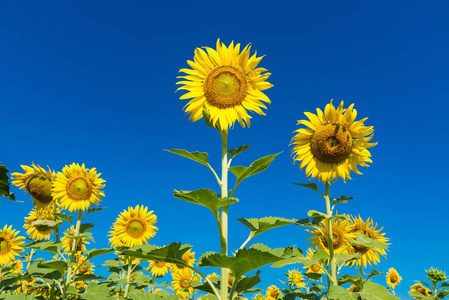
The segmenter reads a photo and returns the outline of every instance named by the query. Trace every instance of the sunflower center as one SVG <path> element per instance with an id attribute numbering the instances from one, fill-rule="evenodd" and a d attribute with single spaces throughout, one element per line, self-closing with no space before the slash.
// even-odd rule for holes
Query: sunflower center
<path id="1" fill-rule="evenodd" d="M 209 73 L 206 77 L 204 87 L 203 87 L 207 103 L 212 106 L 222 109 L 233 107 L 240 104 L 245 99 L 247 92 L 247 82 L 243 73 L 237 68 L 230 66 L 220 66 Z"/>
<path id="2" fill-rule="evenodd" d="M 8 240 L 7 242 L 4 238 L 0 238 L 0 253 L 2 253 L 8 250 L 9 250 L 9 245 Z"/>
<path id="3" fill-rule="evenodd" d="M 155 267 L 162 268 L 164 267 L 166 263 L 163 262 L 159 262 L 155 261 L 154 263 Z"/>
<path id="4" fill-rule="evenodd" d="M 312 272 L 316 273 L 320 272 L 321 269 L 319 265 L 317 264 L 315 264 L 311 266 L 311 268 Z"/>
<path id="5" fill-rule="evenodd" d="M 337 228 L 333 227 L 332 230 L 332 237 L 333 249 L 336 250 L 341 247 L 344 243 L 343 239 L 343 235 Z M 324 236 L 322 236 L 322 241 L 325 247 L 329 249 L 328 243 L 326 237 Z"/>
<path id="6" fill-rule="evenodd" d="M 74 199 L 75 200 L 85 200 L 89 198 L 92 192 L 92 184 L 88 178 L 80 177 L 75 177 L 68 182 L 67 187 L 67 192 L 70 198 Z"/>
<path id="7" fill-rule="evenodd" d="M 180 282 L 180 286 L 185 289 L 189 289 L 190 287 L 190 279 L 186 277 L 182 277 L 184 278 L 181 278 Z"/>
<path id="8" fill-rule="evenodd" d="M 390 281 L 392 284 L 397 282 L 398 281 L 398 277 L 397 274 L 394 273 L 390 275 Z"/>
<path id="9" fill-rule="evenodd" d="M 328 123 L 318 126 L 313 135 L 310 143 L 311 151 L 318 160 L 327 163 L 339 163 L 343 161 L 348 157 L 352 150 L 353 144 L 352 136 L 345 126 L 337 123 L 336 124 Z"/>
<path id="10" fill-rule="evenodd" d="M 41 202 L 45 203 L 49 203 L 52 201 L 51 192 L 52 186 L 51 182 L 46 176 L 40 175 L 34 175 L 27 179 L 26 184 L 26 189 L 33 197 L 35 199 Z"/>
<path id="11" fill-rule="evenodd" d="M 131 220 L 128 225 L 127 230 L 130 235 L 134 237 L 139 237 L 144 233 L 145 229 L 145 225 L 142 221 L 138 220 Z"/>

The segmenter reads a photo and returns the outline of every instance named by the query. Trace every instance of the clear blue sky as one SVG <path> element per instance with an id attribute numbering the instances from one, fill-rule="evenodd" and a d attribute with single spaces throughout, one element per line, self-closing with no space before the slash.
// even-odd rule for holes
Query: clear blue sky
<path id="1" fill-rule="evenodd" d="M 214 217 L 205 208 L 182 202 L 172 197 L 173 189 L 219 188 L 206 167 L 162 150 L 177 148 L 209 152 L 211 165 L 220 169 L 220 136 L 202 122 L 191 123 L 182 110 L 187 101 L 179 100 L 182 92 L 175 93 L 178 70 L 186 67 L 196 47 L 207 46 L 214 47 L 218 37 L 227 45 L 233 40 L 244 45 L 251 43 L 259 55 L 265 55 L 260 65 L 273 73 L 269 80 L 275 86 L 265 92 L 272 101 L 264 116 L 254 115 L 249 130 L 236 125 L 229 135 L 229 148 L 250 144 L 251 148 L 234 160 L 236 164 L 248 165 L 261 156 L 283 151 L 268 170 L 243 182 L 235 195 L 241 201 L 230 209 L 230 251 L 237 249 L 249 233 L 236 219 L 272 216 L 302 219 L 310 209 L 325 210 L 324 202 L 311 191 L 295 186 L 295 182 L 310 182 L 292 161 L 289 144 L 298 119 L 304 119 L 303 112 L 323 108 L 333 98 L 335 104 L 344 99 L 346 106 L 354 102 L 360 117 L 370 117 L 364 124 L 374 126 L 377 146 L 371 149 L 374 162 L 370 168 L 360 168 L 364 175 L 354 175 L 346 184 L 339 182 L 331 186 L 331 196 L 351 195 L 356 199 L 339 208 L 339 212 L 373 218 L 391 240 L 387 259 L 383 259 L 377 269 L 384 272 L 394 266 L 404 279 L 396 290 L 403 299 L 414 280 L 425 280 L 424 268 L 439 267 L 449 272 L 448 203 L 446 194 L 449 145 L 446 131 L 449 60 L 448 18 L 449 4 L 445 1 L 261 1 L 254 2 L 236 1 L 157 1 L 1 1 L 0 6 L 0 86 L 2 147 L 0 161 L 13 172 L 22 172 L 20 165 L 35 163 L 59 171 L 71 162 L 84 163 L 89 168 L 96 167 L 106 181 L 105 198 L 101 205 L 108 208 L 87 221 L 94 222 L 95 249 L 109 246 L 106 235 L 119 213 L 129 206 L 144 204 L 157 214 L 159 231 L 151 243 L 162 246 L 174 241 L 192 244 L 197 255 L 209 251 L 219 251 L 219 242 Z M 254 241 L 274 247 L 296 245 L 305 251 L 309 245 L 303 228 L 292 225 L 259 235 Z M 24 234 L 23 219 L 31 208 L 30 197 L 14 186 L 16 197 L 25 203 L 2 201 L 1 225 L 10 224 Z M 284 269 L 263 268 L 261 288 L 283 279 Z M 383 275 L 376 280 L 384 283 Z"/>

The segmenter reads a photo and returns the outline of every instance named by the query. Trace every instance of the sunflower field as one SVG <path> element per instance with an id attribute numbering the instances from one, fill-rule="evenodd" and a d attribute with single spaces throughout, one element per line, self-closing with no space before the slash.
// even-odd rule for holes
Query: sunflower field
<path id="1" fill-rule="evenodd" d="M 254 161 L 247 167 L 233 164 L 234 158 L 248 150 L 249 145 L 228 148 L 228 138 L 237 122 L 243 128 L 251 126 L 251 114 L 264 115 L 271 101 L 264 92 L 272 87 L 268 70 L 259 66 L 263 57 L 251 52 L 251 47 L 232 42 L 227 46 L 218 39 L 215 47 L 195 48 L 193 60 L 187 60 L 188 68 L 181 68 L 177 83 L 181 100 L 188 100 L 183 109 L 192 123 L 201 120 L 215 133 L 220 135 L 221 143 L 216 148 L 221 158 L 221 169 L 215 169 L 210 163 L 208 153 L 181 149 L 166 149 L 173 157 L 183 157 L 207 168 L 216 185 L 194 190 L 175 189 L 173 196 L 179 200 L 205 207 L 210 212 L 204 217 L 216 220 L 218 237 L 201 237 L 216 242 L 221 252 L 196 253 L 192 245 L 179 243 L 177 239 L 167 245 L 155 245 L 150 241 L 158 232 L 157 213 L 145 204 L 125 207 L 106 233 L 110 244 L 98 249 L 91 229 L 100 215 L 109 213 L 102 207 L 106 182 L 96 168 L 74 162 L 57 171 L 32 163 L 12 172 L 4 166 L 0 166 L 0 194 L 7 200 L 16 201 L 11 185 L 30 195 L 32 203 L 29 215 L 24 217 L 23 229 L 0 223 L 0 299 L 10 300 L 29 299 L 102 299 L 167 300 L 186 299 L 217 300 L 339 299 L 388 300 L 401 299 L 395 295 L 395 289 L 403 279 L 394 267 L 385 274 L 375 269 L 387 257 L 390 240 L 379 224 L 370 217 L 340 213 L 336 210 L 354 199 L 350 196 L 334 196 L 330 187 L 337 181 L 349 182 L 355 174 L 361 175 L 359 167 L 369 167 L 372 162 L 370 149 L 378 145 L 374 138 L 374 126 L 364 116 L 360 117 L 353 104 L 327 102 L 315 112 L 304 112 L 305 118 L 299 120 L 290 142 L 293 161 L 312 183 L 295 183 L 300 188 L 311 189 L 327 209 L 319 212 L 311 203 L 307 215 L 297 219 L 269 216 L 261 218 L 238 218 L 249 234 L 238 249 L 230 249 L 229 218 L 233 217 L 231 208 L 239 204 L 237 189 L 245 179 L 267 170 L 280 153 L 268 154 Z M 430 266 L 407 293 L 412 299 L 449 299 L 449 281 L 444 271 Z M 273 249 L 261 243 L 252 243 L 255 237 L 283 226 L 298 226 L 310 236 L 299 245 L 309 245 L 303 250 L 294 245 Z M 265 289 L 259 288 L 261 267 L 287 268 L 284 278 Z M 99 267 L 107 269 L 107 274 L 98 271 Z"/>

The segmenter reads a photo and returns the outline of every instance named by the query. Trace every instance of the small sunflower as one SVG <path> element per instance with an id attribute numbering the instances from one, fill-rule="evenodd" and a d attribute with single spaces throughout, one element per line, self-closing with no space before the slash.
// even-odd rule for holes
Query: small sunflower
<path id="1" fill-rule="evenodd" d="M 350 105 L 347 109 L 343 109 L 343 100 L 340 104 L 337 109 L 332 105 L 332 101 L 326 105 L 324 113 L 317 107 L 317 115 L 307 112 L 305 114 L 310 120 L 299 120 L 297 124 L 306 126 L 310 128 L 301 128 L 295 131 L 296 135 L 292 139 L 291 144 L 295 145 L 292 150 L 294 157 L 294 161 L 301 161 L 299 168 L 302 170 L 305 166 L 306 177 L 311 176 L 311 179 L 317 178 L 324 183 L 328 183 L 341 177 L 343 180 L 350 179 L 350 171 L 361 174 L 357 168 L 357 164 L 368 168 L 368 162 L 372 163 L 370 152 L 366 149 L 377 145 L 377 143 L 367 143 L 372 139 L 374 130 L 372 126 L 364 126 L 364 123 L 367 118 L 354 122 L 358 112 L 353 108 L 354 104 Z"/>
<path id="2" fill-rule="evenodd" d="M 355 285 L 352 285 L 349 289 L 348 287 L 348 291 L 351 292 L 360 292 L 360 288 Z"/>
<path id="3" fill-rule="evenodd" d="M 76 263 L 74 268 L 74 272 L 79 275 L 92 274 L 93 274 L 94 266 L 87 258 L 87 256 L 83 255 L 79 253 L 79 254 L 76 255 Z"/>
<path id="4" fill-rule="evenodd" d="M 322 268 L 324 262 L 321 260 L 310 266 L 304 266 L 303 268 L 307 269 L 306 273 L 312 273 L 323 274 L 324 272 L 323 266 Z M 315 251 L 310 248 L 309 247 L 306 253 L 306 258 L 307 260 L 311 260 L 316 251 Z"/>
<path id="5" fill-rule="evenodd" d="M 358 218 L 352 217 L 349 222 L 352 227 L 351 233 L 358 234 L 363 234 L 370 238 L 382 243 L 386 244 L 389 239 L 384 237 L 385 233 L 380 233 L 382 228 L 376 230 L 377 224 L 373 225 L 373 221 L 369 218 L 364 222 L 359 215 Z M 350 248 L 350 253 L 358 253 L 362 256 L 356 260 L 356 264 L 358 265 L 362 264 L 365 268 L 368 262 L 371 268 L 371 263 L 377 265 L 380 261 L 379 254 L 386 257 L 386 251 L 375 248 L 362 246 L 363 245 L 355 245 Z"/>
<path id="6" fill-rule="evenodd" d="M 394 268 L 390 268 L 387 273 L 386 276 L 386 282 L 389 287 L 391 287 L 392 290 L 401 282 L 402 278 Z"/>
<path id="7" fill-rule="evenodd" d="M 261 115 L 265 115 L 261 108 L 267 109 L 263 102 L 271 103 L 269 98 L 262 91 L 274 86 L 266 81 L 272 73 L 263 73 L 268 70 L 261 68 L 256 68 L 263 57 L 256 57 L 256 53 L 250 57 L 250 45 L 246 46 L 240 53 L 240 44 L 234 45 L 234 41 L 227 47 L 217 39 L 216 50 L 208 47 L 204 47 L 205 51 L 200 48 L 195 49 L 194 61 L 186 61 L 192 69 L 179 69 L 187 76 L 177 76 L 183 80 L 176 83 L 184 86 L 177 88 L 189 91 L 179 98 L 184 99 L 194 98 L 185 105 L 185 111 L 190 114 L 189 120 L 196 121 L 203 117 L 203 107 L 209 112 L 211 121 L 214 126 L 218 123 L 220 129 L 226 131 L 238 121 L 242 127 L 250 126 L 250 117 L 247 111 L 252 111 Z"/>
<path id="8" fill-rule="evenodd" d="M 302 288 L 305 287 L 304 277 L 302 275 L 298 270 L 289 270 L 287 274 L 286 275 L 289 281 L 289 284 L 298 288 Z"/>
<path id="9" fill-rule="evenodd" d="M 50 169 L 47 171 L 38 165 L 33 164 L 32 162 L 32 166 L 21 165 L 22 169 L 26 172 L 24 174 L 16 172 L 12 173 L 12 184 L 20 188 L 25 190 L 28 195 L 28 192 L 33 200 L 33 204 L 39 209 L 46 208 L 50 205 L 54 205 L 52 194 L 52 183 L 55 177 L 55 172 Z"/>
<path id="10" fill-rule="evenodd" d="M 140 246 L 147 243 L 156 233 L 157 227 L 154 226 L 158 217 L 152 213 L 154 211 L 148 211 L 147 207 L 137 205 L 135 208 L 128 207 L 128 210 L 123 211 L 116 220 L 111 229 L 110 236 L 111 236 L 110 241 L 113 246 L 122 246 L 129 247 Z"/>
<path id="11" fill-rule="evenodd" d="M 350 225 L 347 221 L 332 219 L 332 233 L 333 249 L 335 254 L 340 252 L 347 253 L 348 251 L 346 247 L 350 244 L 349 238 L 355 238 L 356 234 L 351 232 L 352 227 Z M 328 244 L 326 234 L 327 236 L 328 228 L 327 221 L 323 220 L 320 224 L 318 229 L 308 229 L 308 231 L 314 235 L 306 239 L 310 240 L 313 244 L 312 248 L 313 247 L 318 247 L 318 249 L 323 249 L 329 253 Z"/>
<path id="12" fill-rule="evenodd" d="M 412 292 L 415 291 L 420 293 L 424 296 L 430 296 L 430 290 L 427 288 L 418 283 L 410 287 Z M 421 299 L 421 297 L 412 297 L 415 299 Z"/>
<path id="13" fill-rule="evenodd" d="M 15 261 L 15 256 L 19 256 L 19 252 L 23 251 L 23 247 L 20 246 L 24 243 L 24 237 L 18 236 L 16 235 L 20 232 L 12 229 L 12 225 L 8 226 L 6 224 L 0 232 L 0 267 L 8 264 L 11 262 Z"/>
<path id="14" fill-rule="evenodd" d="M 191 252 L 191 248 L 190 247 L 182 256 L 182 260 L 187 264 L 192 267 L 195 261 L 195 257 L 194 259 L 195 252 Z M 178 272 L 180 270 L 185 268 L 183 265 L 173 264 L 171 269 L 173 273 L 174 272 Z"/>
<path id="15" fill-rule="evenodd" d="M 25 223 L 23 228 L 27 229 L 27 233 L 30 238 L 34 240 L 49 240 L 54 230 L 44 225 L 36 224 L 36 221 L 44 220 L 51 221 L 55 221 L 56 218 L 52 211 L 47 209 L 43 209 L 39 210 L 34 210 L 30 211 L 29 216 L 25 218 Z"/>
<path id="16" fill-rule="evenodd" d="M 98 177 L 102 174 L 101 173 L 97 173 L 95 168 L 90 169 L 86 169 L 84 164 L 80 165 L 74 163 L 69 166 L 66 165 L 62 170 L 62 172 L 58 172 L 56 179 L 55 179 L 52 191 L 53 197 L 60 200 L 60 204 L 64 209 L 68 209 L 70 212 L 87 210 L 92 205 L 97 205 L 101 200 L 101 196 L 104 196 L 104 192 L 99 190 L 104 187 L 104 180 Z"/>
<path id="17" fill-rule="evenodd" d="M 185 298 L 190 294 L 193 292 L 193 288 L 191 285 L 193 273 L 191 269 L 187 268 L 185 268 L 180 270 L 177 272 L 172 273 L 173 277 L 172 283 L 172 287 L 181 298 Z"/>
<path id="18" fill-rule="evenodd" d="M 75 228 L 76 227 L 72 226 L 64 232 L 64 236 L 61 239 L 63 252 L 70 253 L 72 248 L 74 239 L 70 236 L 75 236 Z M 77 241 L 76 249 L 76 253 L 78 252 L 82 252 L 86 251 L 86 244 L 91 244 L 84 238 L 79 238 Z"/>
<path id="19" fill-rule="evenodd" d="M 282 296 L 281 292 L 280 292 L 279 288 L 274 285 L 272 285 L 267 288 L 267 289 L 265 297 L 266 300 L 274 300 L 278 299 L 278 297 Z"/>
<path id="20" fill-rule="evenodd" d="M 154 261 L 150 261 L 149 269 L 151 270 L 151 274 L 154 276 L 158 277 L 162 277 L 166 275 L 168 273 L 170 266 L 170 264 L 169 263 Z"/>

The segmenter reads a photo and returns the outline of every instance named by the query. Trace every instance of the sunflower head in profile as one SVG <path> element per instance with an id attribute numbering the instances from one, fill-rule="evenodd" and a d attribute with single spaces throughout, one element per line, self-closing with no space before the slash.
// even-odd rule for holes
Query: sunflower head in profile
<path id="1" fill-rule="evenodd" d="M 183 268 L 185 269 L 182 269 L 177 272 L 173 272 L 172 288 L 176 291 L 176 294 L 180 296 L 183 299 L 187 298 L 189 294 L 193 293 L 193 288 L 191 285 L 192 280 L 193 272 L 192 270 L 188 268 Z"/>
<path id="2" fill-rule="evenodd" d="M 333 249 L 335 253 L 348 253 L 348 247 L 350 244 L 350 238 L 355 238 L 356 234 L 351 232 L 352 226 L 345 220 L 332 219 L 332 235 Z M 310 240 L 313 244 L 312 248 L 313 247 L 318 247 L 318 249 L 322 249 L 329 253 L 329 249 L 327 237 L 323 234 L 328 232 L 328 227 L 327 222 L 328 221 L 324 220 L 320 222 L 319 229 L 308 229 L 308 231 L 314 235 L 306 239 Z"/>
<path id="3" fill-rule="evenodd" d="M 306 283 L 304 282 L 304 278 L 302 274 L 302 273 L 295 269 L 293 270 L 289 270 L 286 274 L 287 277 L 290 285 L 295 287 L 297 288 L 301 288 L 305 287 Z"/>
<path id="4" fill-rule="evenodd" d="M 267 288 L 265 298 L 267 300 L 274 300 L 278 299 L 278 297 L 282 296 L 282 294 L 278 287 L 274 285 L 272 285 Z"/>
<path id="5" fill-rule="evenodd" d="M 16 172 L 12 173 L 12 184 L 24 190 L 31 195 L 33 202 L 37 209 L 45 209 L 50 206 L 54 206 L 55 202 L 52 196 L 52 183 L 55 177 L 55 172 L 50 169 L 47 171 L 38 165 L 33 164 L 32 162 L 32 166 L 20 165 L 25 172 L 26 173 L 20 173 Z"/>
<path id="6" fill-rule="evenodd" d="M 294 162 L 296 161 L 300 162 L 299 168 L 302 170 L 305 166 L 306 177 L 311 176 L 311 179 L 317 178 L 324 183 L 328 183 L 341 178 L 345 181 L 347 179 L 351 179 L 350 174 L 351 171 L 361 174 L 357 167 L 359 165 L 366 167 L 372 162 L 370 158 L 371 154 L 367 149 L 378 144 L 376 143 L 369 143 L 373 136 L 373 126 L 363 126 L 367 118 L 354 122 L 358 112 L 353 108 L 354 104 L 350 105 L 347 109 L 343 109 L 343 100 L 336 110 L 331 101 L 326 107 L 324 113 L 317 107 L 317 114 L 306 112 L 305 114 L 309 120 L 299 120 L 297 125 L 303 125 L 309 128 L 298 128 L 290 144 L 294 146 L 292 150 Z"/>
<path id="7" fill-rule="evenodd" d="M 47 221 L 55 221 L 56 218 L 52 211 L 48 209 L 41 209 L 39 210 L 34 210 L 30 211 L 29 216 L 25 218 L 25 223 L 23 228 L 27 229 L 27 233 L 30 238 L 34 240 L 50 240 L 51 235 L 54 231 L 53 228 L 43 224 Z M 41 225 L 40 222 L 42 221 L 44 222 Z"/>
<path id="8" fill-rule="evenodd" d="M 76 227 L 72 226 L 71 227 L 67 229 L 64 233 L 64 235 L 61 239 L 62 244 L 62 248 L 65 253 L 70 253 L 73 246 L 73 242 L 74 242 L 73 236 L 75 235 L 75 228 Z M 86 244 L 91 244 L 84 238 L 78 238 L 76 246 L 75 253 L 86 251 Z"/>
<path id="9" fill-rule="evenodd" d="M 373 225 L 373 220 L 369 218 L 365 221 L 359 216 L 357 218 L 351 217 L 349 222 L 352 228 L 350 232 L 356 235 L 359 234 L 363 234 L 370 238 L 374 240 L 382 243 L 387 244 L 388 238 L 384 237 L 385 233 L 381 233 L 382 228 L 377 229 L 377 223 Z M 349 250 L 350 253 L 358 253 L 362 256 L 356 260 L 356 264 L 366 267 L 367 263 L 371 266 L 372 263 L 376 265 L 381 261 L 379 255 L 386 257 L 386 253 L 385 249 L 379 249 L 371 247 L 367 247 L 360 245 L 353 245 Z"/>
<path id="10" fill-rule="evenodd" d="M 11 262 L 15 261 L 15 256 L 19 256 L 19 252 L 23 251 L 23 247 L 20 246 L 24 243 L 24 237 L 18 236 L 19 231 L 13 230 L 11 225 L 8 227 L 6 224 L 0 231 L 0 266 L 8 265 Z"/>
<path id="11" fill-rule="evenodd" d="M 391 287 L 392 290 L 401 282 L 402 278 L 398 273 L 396 269 L 392 268 L 390 268 L 387 273 L 386 276 L 386 282 L 389 287 Z"/>
<path id="12" fill-rule="evenodd" d="M 234 45 L 233 41 L 227 48 L 218 38 L 215 49 L 204 47 L 205 51 L 200 48 L 195 49 L 194 61 L 186 61 L 192 69 L 179 69 L 188 75 L 177 77 L 182 79 L 176 83 L 182 85 L 178 90 L 187 90 L 188 92 L 180 97 L 180 99 L 191 99 L 184 107 L 185 111 L 190 114 L 189 120 L 196 121 L 203 117 L 203 108 L 208 112 L 211 123 L 222 131 L 227 131 L 237 121 L 244 127 L 250 124 L 250 117 L 248 111 L 256 112 L 261 115 L 265 115 L 261 108 L 267 109 L 264 103 L 270 103 L 270 100 L 262 91 L 273 86 L 266 81 L 270 75 L 265 68 L 256 68 L 263 57 L 256 57 L 256 53 L 250 57 L 250 45 L 247 45 L 240 53 L 240 44 Z"/>
<path id="13" fill-rule="evenodd" d="M 53 197 L 60 200 L 60 204 L 63 209 L 67 209 L 71 212 L 88 210 L 91 205 L 97 205 L 101 200 L 101 196 L 105 195 L 100 189 L 104 188 L 104 180 L 99 177 L 102 173 L 97 173 L 95 168 L 90 169 L 86 169 L 84 164 L 81 165 L 74 163 L 69 166 L 66 165 L 62 170 L 62 172 L 58 172 L 57 176 L 54 182 L 52 191 Z"/>
<path id="14" fill-rule="evenodd" d="M 124 210 L 116 220 L 111 229 L 110 236 L 111 236 L 110 241 L 113 246 L 121 246 L 130 247 L 139 246 L 147 243 L 156 233 L 157 227 L 154 226 L 157 220 L 157 216 L 153 214 L 153 211 L 148 211 L 147 207 L 137 205 L 136 208 L 128 207 L 128 210 Z"/>

